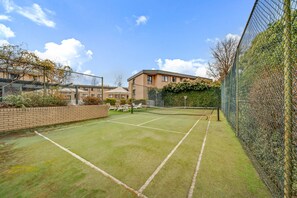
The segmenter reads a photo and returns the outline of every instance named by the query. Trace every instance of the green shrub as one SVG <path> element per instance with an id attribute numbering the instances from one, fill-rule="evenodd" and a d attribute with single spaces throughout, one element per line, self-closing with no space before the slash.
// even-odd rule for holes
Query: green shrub
<path id="1" fill-rule="evenodd" d="M 39 107 L 58 106 L 66 106 L 67 102 L 62 94 L 52 94 L 44 95 L 41 93 L 24 93 L 20 95 L 11 95 L 4 97 L 4 103 L 12 107 L 20 108 L 21 107 Z"/>
<path id="2" fill-rule="evenodd" d="M 186 105 L 186 106 L 193 107 L 216 107 L 220 106 L 220 89 L 218 88 L 210 88 L 210 89 L 202 91 L 187 91 L 178 93 L 170 92 L 163 93 L 163 98 L 165 107 L 166 106 L 184 106 L 184 96 L 187 96 Z"/>
<path id="3" fill-rule="evenodd" d="M 20 107 L 24 107 L 28 106 L 29 100 L 30 99 L 26 98 L 22 95 L 9 95 L 5 97 L 4 98 L 4 103 L 8 104 L 10 106 L 20 108 Z"/>
<path id="4" fill-rule="evenodd" d="M 131 106 L 132 102 L 132 98 L 130 98 L 127 100 L 127 104 L 130 104 Z"/>
<path id="5" fill-rule="evenodd" d="M 83 97 L 83 101 L 85 105 L 96 105 L 100 104 L 100 99 L 96 97 L 92 96 L 88 96 L 84 98 Z"/>
<path id="6" fill-rule="evenodd" d="M 201 91 L 206 90 L 212 88 L 219 88 L 221 83 L 208 81 L 198 79 L 194 80 L 192 80 L 186 79 L 181 82 L 177 83 L 170 83 L 167 85 L 163 87 L 162 92 L 172 92 L 176 93 L 188 91 Z"/>
<path id="7" fill-rule="evenodd" d="M 115 105 L 116 103 L 116 99 L 112 98 L 107 98 L 105 101 L 105 103 L 109 103 L 111 105 Z"/>
<path id="8" fill-rule="evenodd" d="M 120 105 L 124 105 L 128 102 L 124 99 L 121 99 L 120 101 Z"/>
<path id="9" fill-rule="evenodd" d="M 168 85 L 164 86 L 162 90 L 151 90 L 150 94 L 153 101 L 157 97 L 158 101 L 164 100 L 164 106 L 184 106 L 185 104 L 184 96 L 187 96 L 186 106 L 195 107 L 215 107 L 220 106 L 220 84 L 217 82 L 213 82 L 198 79 L 194 80 L 185 80 L 181 82 L 177 83 L 169 83 Z"/>

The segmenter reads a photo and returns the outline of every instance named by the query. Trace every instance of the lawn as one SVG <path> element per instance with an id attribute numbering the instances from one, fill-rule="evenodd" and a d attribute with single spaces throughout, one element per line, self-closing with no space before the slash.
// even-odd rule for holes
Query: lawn
<path id="1" fill-rule="evenodd" d="M 107 118 L 51 127 L 37 129 L 38 134 L 30 130 L 5 135 L 0 138 L 0 186 L 0 197 L 135 197 L 139 196 L 146 197 L 272 197 L 262 182 L 225 119 L 221 114 L 222 121 L 217 122 L 215 116 L 211 116 L 210 120 L 203 116 L 169 115 L 152 114 L 141 112 L 135 112 L 134 114 L 114 112 Z M 192 194 L 188 193 L 192 185 Z"/>

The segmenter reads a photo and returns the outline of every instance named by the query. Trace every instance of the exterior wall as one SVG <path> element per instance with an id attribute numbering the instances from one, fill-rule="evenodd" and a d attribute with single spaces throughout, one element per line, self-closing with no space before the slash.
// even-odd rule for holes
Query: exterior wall
<path id="1" fill-rule="evenodd" d="M 135 78 L 135 84 L 136 85 L 131 86 L 131 93 L 134 89 L 135 90 L 135 94 L 134 99 L 142 99 L 146 98 L 145 93 L 145 89 L 147 88 L 143 87 L 146 85 L 145 82 L 147 79 L 146 75 L 144 74 L 141 75 Z M 132 81 L 131 84 L 132 85 Z M 130 83 L 129 84 L 130 86 Z"/>
<path id="2" fill-rule="evenodd" d="M 19 108 L 8 108 L 0 109 L 0 132 L 16 130 L 38 127 L 42 126 L 58 124 L 77 121 L 106 117 L 108 116 L 108 105 L 86 105 L 84 106 L 73 106 L 53 107 L 49 107 L 27 108 L 23 109 Z"/>
<path id="3" fill-rule="evenodd" d="M 101 98 L 102 93 L 101 89 L 102 91 L 101 87 L 99 88 L 93 88 L 87 87 L 83 86 L 85 87 L 79 87 L 79 89 L 81 89 L 87 92 L 82 94 L 86 95 L 81 97 L 89 96 L 93 96 L 96 97 Z M 108 98 L 114 98 L 118 99 L 115 96 L 115 94 L 110 94 L 105 91 L 109 91 L 115 88 L 116 87 L 104 87 L 103 92 L 103 100 L 104 100 Z M 127 99 L 127 96 L 123 97 L 121 98 L 123 99 Z"/>
<path id="4" fill-rule="evenodd" d="M 43 82 L 43 76 L 39 75 L 39 76 L 28 74 L 24 74 L 26 75 L 20 74 L 22 75 L 24 75 L 17 80 L 21 80 L 32 81 L 34 80 L 39 82 Z M 5 78 L 9 79 L 10 77 L 10 73 L 8 74 L 5 72 L 0 72 L 0 78 Z M 46 78 L 46 81 L 50 81 L 50 80 Z"/>
<path id="5" fill-rule="evenodd" d="M 177 76 L 167 75 L 161 74 L 151 75 L 152 77 L 152 83 L 150 84 L 147 83 L 148 75 L 149 74 L 142 74 L 134 78 L 135 82 L 135 85 L 133 85 L 133 79 L 132 79 L 128 82 L 129 84 L 128 88 L 131 96 L 132 96 L 133 90 L 134 89 L 136 90 L 135 93 L 134 99 L 147 99 L 147 92 L 148 88 L 156 88 L 160 89 L 164 87 L 166 85 L 172 82 L 172 77 L 176 77 L 176 83 L 183 81 L 181 80 L 183 79 L 187 79 Z M 168 81 L 166 82 L 165 83 L 162 79 L 163 76 L 168 76 Z M 191 80 L 195 80 L 197 78 L 191 78 Z"/>

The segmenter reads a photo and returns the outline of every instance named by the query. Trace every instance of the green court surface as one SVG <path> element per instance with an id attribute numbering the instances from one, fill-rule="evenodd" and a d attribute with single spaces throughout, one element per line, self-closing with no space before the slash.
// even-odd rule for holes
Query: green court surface
<path id="1" fill-rule="evenodd" d="M 114 113 L 107 118 L 52 127 L 43 128 L 32 131 L 24 131 L 0 137 L 0 197 L 138 197 L 259 197 L 272 197 L 259 177 L 234 134 L 222 115 L 220 122 L 216 121 L 215 112 L 212 116 L 190 115 L 165 115 L 142 112 L 135 112 L 134 114 L 124 113 Z"/>

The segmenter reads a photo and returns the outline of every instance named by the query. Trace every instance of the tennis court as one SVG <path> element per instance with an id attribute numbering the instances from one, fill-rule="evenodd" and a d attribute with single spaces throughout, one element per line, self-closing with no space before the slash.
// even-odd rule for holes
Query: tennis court
<path id="1" fill-rule="evenodd" d="M 240 144 L 227 124 L 223 116 L 218 123 L 215 111 L 211 109 L 171 110 L 157 109 L 151 112 L 143 111 L 131 113 L 119 113 L 103 119 L 89 121 L 28 131 L 18 135 L 5 136 L 0 139 L 1 147 L 1 154 L 0 193 L 0 197 L 59 197 L 63 196 L 80 197 L 231 197 L 267 197 L 271 196 L 254 169 L 252 164 L 242 149 Z"/>

